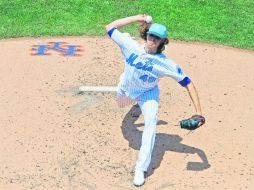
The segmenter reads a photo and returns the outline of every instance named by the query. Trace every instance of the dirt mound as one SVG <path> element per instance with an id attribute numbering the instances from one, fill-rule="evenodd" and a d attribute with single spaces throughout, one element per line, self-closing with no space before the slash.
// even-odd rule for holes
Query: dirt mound
<path id="1" fill-rule="evenodd" d="M 123 69 L 123 58 L 117 46 L 109 38 L 89 37 L 64 37 L 60 38 L 44 38 L 0 40 L 1 59 L 0 64 L 0 112 L 1 139 L 0 152 L 0 189 L 129 189 L 133 189 L 131 172 L 134 166 L 140 145 L 143 126 L 143 119 L 137 107 L 132 106 L 122 109 L 118 108 L 114 100 L 114 93 L 96 92 L 81 94 L 75 93 L 78 87 L 82 85 L 91 86 L 115 86 Z M 194 109 L 186 90 L 170 78 L 163 78 L 159 83 L 161 94 L 156 142 L 151 165 L 147 175 L 146 182 L 142 189 L 251 189 L 254 185 L 254 133 L 252 121 L 254 117 L 254 53 L 237 49 L 194 43 L 185 43 L 172 41 L 166 49 L 165 54 L 178 63 L 195 84 L 199 93 L 204 115 L 208 119 L 205 126 L 191 133 L 178 127 L 178 121 L 194 114 Z M 67 50 L 68 45 L 80 45 L 82 50 L 76 53 L 82 56 L 63 55 L 64 51 L 48 49 L 44 52 L 43 47 L 40 53 L 50 53 L 50 55 L 30 55 L 38 53 L 38 46 L 32 45 L 45 45 L 49 42 L 68 42 L 68 44 L 60 44 L 60 48 Z"/>

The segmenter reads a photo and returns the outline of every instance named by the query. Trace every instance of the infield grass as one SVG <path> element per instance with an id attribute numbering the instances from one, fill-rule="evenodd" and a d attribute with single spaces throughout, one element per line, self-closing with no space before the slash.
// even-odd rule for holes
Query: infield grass
<path id="1" fill-rule="evenodd" d="M 147 13 L 153 16 L 155 22 L 163 23 L 168 27 L 171 39 L 198 41 L 223 44 L 235 47 L 244 48 L 254 50 L 254 0 L 154 0 L 110 0 L 106 1 L 96 0 L 39 0 L 35 1 L 29 0 L 0 0 L 0 38 L 4 38 L 28 36 L 51 36 L 74 35 L 105 35 L 104 25 L 116 19 L 132 15 L 143 13 Z M 137 28 L 137 23 L 131 26 L 126 27 L 126 31 L 130 32 L 135 35 L 138 35 Z"/>

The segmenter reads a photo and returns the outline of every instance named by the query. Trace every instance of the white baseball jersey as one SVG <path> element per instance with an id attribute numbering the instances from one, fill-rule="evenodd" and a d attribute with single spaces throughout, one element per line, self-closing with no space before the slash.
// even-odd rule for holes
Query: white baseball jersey
<path id="1" fill-rule="evenodd" d="M 118 85 L 118 89 L 125 92 L 125 94 L 133 99 L 137 98 L 139 96 L 145 92 L 153 88 L 157 85 L 159 78 L 166 76 L 168 76 L 174 79 L 183 86 L 188 85 L 191 81 L 183 72 L 178 65 L 163 54 L 150 54 L 146 53 L 144 45 L 141 45 L 137 42 L 127 33 L 122 33 L 115 28 L 108 31 L 108 34 L 113 40 L 121 49 L 123 55 L 125 59 L 125 68 L 123 73 L 120 78 L 120 81 Z"/>

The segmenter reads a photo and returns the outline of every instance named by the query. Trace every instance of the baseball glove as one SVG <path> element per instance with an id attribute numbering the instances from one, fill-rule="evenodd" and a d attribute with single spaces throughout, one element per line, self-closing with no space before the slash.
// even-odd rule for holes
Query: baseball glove
<path id="1" fill-rule="evenodd" d="M 189 130 L 194 130 L 198 128 L 204 124 L 205 122 L 205 118 L 203 116 L 199 115 L 193 115 L 191 118 L 180 121 L 180 124 L 181 128 Z"/>

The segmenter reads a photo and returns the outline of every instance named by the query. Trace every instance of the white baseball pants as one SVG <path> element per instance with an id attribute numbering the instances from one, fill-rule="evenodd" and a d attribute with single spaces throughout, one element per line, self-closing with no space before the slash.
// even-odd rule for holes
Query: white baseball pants
<path id="1" fill-rule="evenodd" d="M 151 158 L 156 136 L 157 116 L 158 109 L 159 95 L 159 90 L 157 85 L 153 89 L 146 92 L 144 94 L 137 98 L 137 101 L 141 109 L 142 113 L 144 117 L 144 124 L 145 122 L 144 130 L 142 136 L 142 141 L 140 150 L 136 164 L 135 169 L 141 170 L 146 172 L 148 168 L 151 161 Z M 120 107 L 127 105 L 132 102 L 128 97 L 124 97 L 121 93 L 121 97 L 120 95 L 117 100 Z"/>

